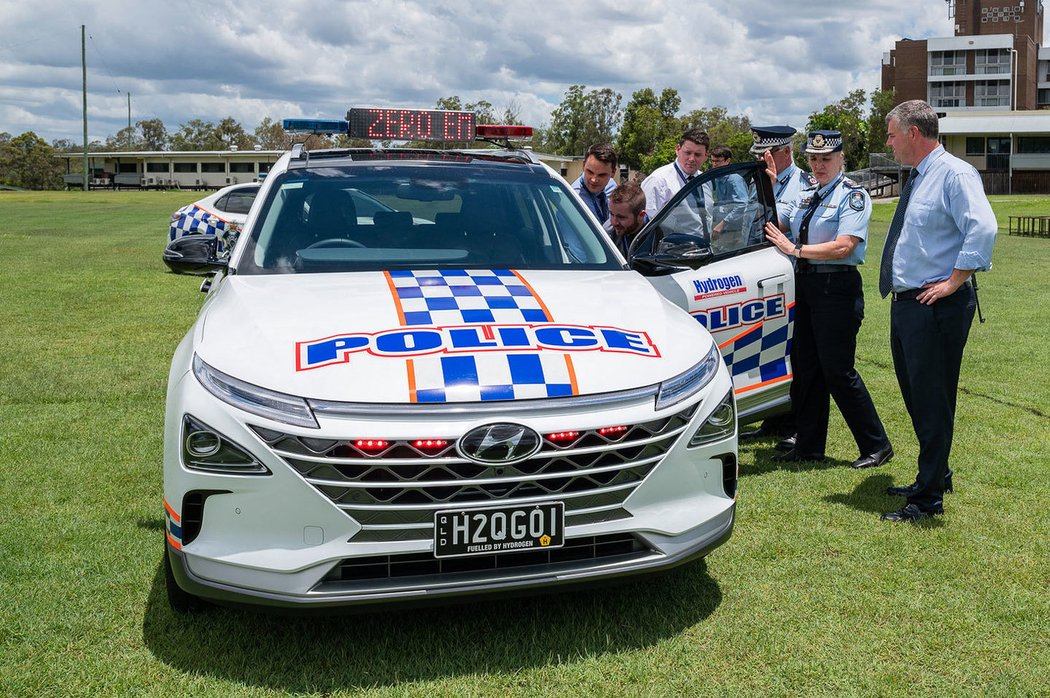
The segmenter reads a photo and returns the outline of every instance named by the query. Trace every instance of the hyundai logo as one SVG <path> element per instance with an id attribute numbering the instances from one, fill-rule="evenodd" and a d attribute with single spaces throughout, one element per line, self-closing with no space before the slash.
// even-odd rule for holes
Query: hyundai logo
<path id="1" fill-rule="evenodd" d="M 457 448 L 462 456 L 476 462 L 488 464 L 510 463 L 530 457 L 540 449 L 542 442 L 540 437 L 534 430 L 519 424 L 500 423 L 481 426 L 469 431 L 458 441 Z"/>

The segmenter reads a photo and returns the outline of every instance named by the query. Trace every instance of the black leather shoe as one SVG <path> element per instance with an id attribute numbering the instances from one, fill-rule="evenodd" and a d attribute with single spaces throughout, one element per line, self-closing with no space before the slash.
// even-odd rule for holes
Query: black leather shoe
<path id="1" fill-rule="evenodd" d="M 775 446 L 775 449 L 779 451 L 789 451 L 794 449 L 796 445 L 796 435 L 792 434 L 778 442 Z"/>
<path id="2" fill-rule="evenodd" d="M 884 464 L 893 458 L 894 454 L 891 444 L 871 454 L 862 457 L 856 460 L 851 464 L 851 468 L 858 469 L 870 468 L 880 466 Z"/>
<path id="3" fill-rule="evenodd" d="M 741 431 L 739 434 L 739 439 L 746 440 L 756 439 L 768 436 L 761 427 L 755 429 L 746 431 Z"/>
<path id="4" fill-rule="evenodd" d="M 880 518 L 885 521 L 915 523 L 935 515 L 939 515 L 943 513 L 943 507 L 939 507 L 929 510 L 924 510 L 913 504 L 908 504 L 900 510 L 883 514 Z"/>
<path id="5" fill-rule="evenodd" d="M 771 459 L 774 462 L 821 462 L 825 460 L 825 454 L 808 454 L 802 453 L 793 448 L 785 452 L 773 455 Z"/>
<path id="6" fill-rule="evenodd" d="M 906 486 L 891 486 L 887 488 L 887 494 L 891 496 L 901 496 L 908 497 L 918 492 L 919 488 L 918 483 L 914 483 Z M 943 492 L 948 493 L 953 492 L 953 472 L 949 470 L 945 478 Z"/>

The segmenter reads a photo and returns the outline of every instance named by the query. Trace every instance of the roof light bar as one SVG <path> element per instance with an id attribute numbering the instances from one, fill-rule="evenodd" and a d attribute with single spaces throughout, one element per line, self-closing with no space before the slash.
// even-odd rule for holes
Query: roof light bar
<path id="1" fill-rule="evenodd" d="M 285 132 L 322 134 L 331 133 L 347 133 L 348 129 L 348 122 L 344 120 L 321 120 L 299 119 L 285 119 L 282 124 Z"/>
<path id="2" fill-rule="evenodd" d="M 476 130 L 477 138 L 531 138 L 533 134 L 533 127 L 529 126 L 513 125 L 477 125 Z"/>

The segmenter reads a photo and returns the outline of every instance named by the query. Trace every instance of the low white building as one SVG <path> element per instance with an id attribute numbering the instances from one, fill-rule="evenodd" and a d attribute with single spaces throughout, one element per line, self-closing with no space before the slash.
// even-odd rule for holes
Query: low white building
<path id="1" fill-rule="evenodd" d="M 227 185 L 257 181 L 267 173 L 272 165 L 285 152 L 280 150 L 230 150 L 226 151 L 160 151 L 94 152 L 88 153 L 89 184 L 92 188 L 109 187 L 216 189 Z M 67 160 L 67 174 L 63 177 L 68 187 L 81 188 L 83 181 L 82 174 L 70 172 L 75 164 L 83 161 L 83 153 L 65 153 L 59 156 Z"/>

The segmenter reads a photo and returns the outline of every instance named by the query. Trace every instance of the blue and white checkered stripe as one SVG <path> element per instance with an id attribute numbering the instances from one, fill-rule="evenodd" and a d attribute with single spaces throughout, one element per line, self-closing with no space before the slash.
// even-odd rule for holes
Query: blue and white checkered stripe
<path id="1" fill-rule="evenodd" d="M 549 314 L 541 302 L 520 276 L 509 270 L 455 270 L 409 271 L 388 271 L 388 279 L 396 294 L 404 325 L 446 325 L 490 323 L 552 322 Z"/>
<path id="2" fill-rule="evenodd" d="M 428 357 L 414 360 L 410 369 L 415 386 L 415 402 L 428 403 L 529 399 L 571 396 L 575 394 L 571 356 L 552 352 L 524 354 L 486 354 Z"/>
<path id="3" fill-rule="evenodd" d="M 229 223 L 216 215 L 192 204 L 176 211 L 181 217 L 170 226 L 169 239 L 171 240 L 191 234 L 200 234 L 217 235 L 227 230 Z"/>
<path id="4" fill-rule="evenodd" d="M 454 270 L 385 272 L 404 326 L 431 326 L 544 323 L 553 321 L 543 302 L 520 275 L 510 270 Z M 509 400 L 571 396 L 578 393 L 571 356 L 562 353 L 529 351 L 525 352 L 480 352 L 470 355 L 430 356 L 409 360 L 407 365 L 411 401 L 421 403 Z"/>
<path id="5" fill-rule="evenodd" d="M 791 334 L 790 329 L 794 320 L 794 303 L 788 309 L 787 318 L 763 321 L 745 333 L 736 337 L 727 344 L 721 346 L 724 359 L 734 378 L 734 382 L 738 389 L 786 377 L 789 373 L 786 357 L 790 355 Z M 739 380 L 736 376 L 744 376 L 744 381 Z"/>

